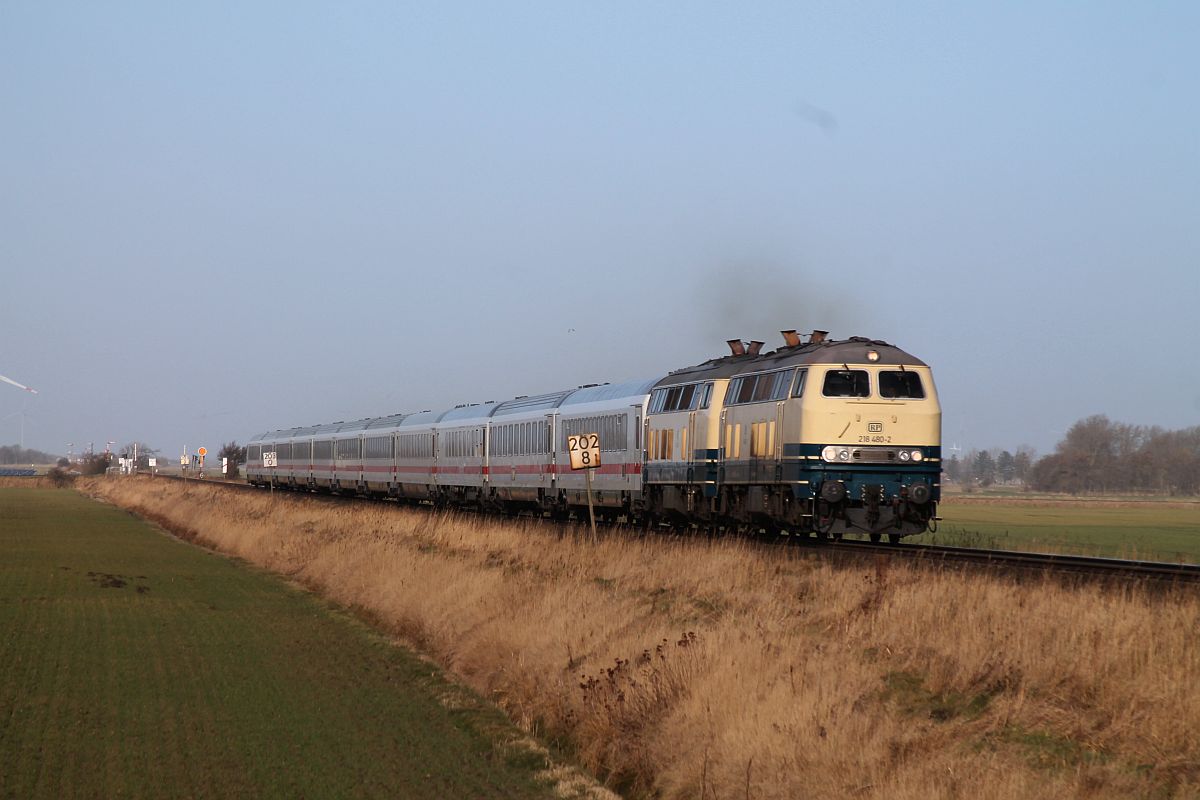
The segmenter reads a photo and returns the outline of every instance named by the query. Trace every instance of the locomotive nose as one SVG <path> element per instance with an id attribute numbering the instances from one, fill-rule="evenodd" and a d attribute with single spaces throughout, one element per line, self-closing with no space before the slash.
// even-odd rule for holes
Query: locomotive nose
<path id="1" fill-rule="evenodd" d="M 930 487 L 924 483 L 914 483 L 908 487 L 908 492 L 910 500 L 917 505 L 923 505 L 929 502 L 931 495 Z"/>

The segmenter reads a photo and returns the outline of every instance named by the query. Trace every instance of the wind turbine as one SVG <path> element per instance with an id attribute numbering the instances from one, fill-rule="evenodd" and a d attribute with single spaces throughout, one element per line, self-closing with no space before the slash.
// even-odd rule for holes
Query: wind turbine
<path id="1" fill-rule="evenodd" d="M 0 381 L 2 381 L 33 394 L 38 394 L 37 390 L 17 382 L 3 375 L 0 375 Z"/>
<path id="2" fill-rule="evenodd" d="M 18 414 L 21 416 L 19 448 L 24 449 L 24 433 L 26 414 L 26 404 L 23 403 L 21 410 L 8 415 L 3 419 L 7 419 Z M 22 384 L 3 375 L 0 375 L 0 381 L 10 384 L 32 394 L 38 394 L 37 390 Z"/>

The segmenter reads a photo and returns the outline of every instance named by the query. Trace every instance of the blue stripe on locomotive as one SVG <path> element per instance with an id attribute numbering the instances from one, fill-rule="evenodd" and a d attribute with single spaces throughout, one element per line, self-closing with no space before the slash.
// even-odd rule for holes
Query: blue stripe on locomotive
<path id="1" fill-rule="evenodd" d="M 853 500 L 861 499 L 863 488 L 868 485 L 882 485 L 886 496 L 893 496 L 899 493 L 901 487 L 920 481 L 928 483 L 932 491 L 931 500 L 940 501 L 941 447 L 919 446 L 926 458 L 920 462 L 899 462 L 883 464 L 826 462 L 821 458 L 822 444 L 785 444 L 782 466 L 782 480 L 793 485 L 794 496 L 801 500 L 814 497 L 814 489 L 824 480 L 840 480 L 846 484 L 848 497 Z"/>
<path id="2" fill-rule="evenodd" d="M 885 497 L 897 495 L 902 487 L 921 480 L 930 485 L 934 502 L 940 500 L 941 447 L 920 446 L 926 460 L 914 463 L 862 464 L 828 463 L 821 458 L 822 444 L 784 444 L 782 461 L 759 459 L 722 462 L 720 449 L 705 449 L 693 451 L 693 464 L 678 462 L 652 462 L 646 465 L 646 483 L 701 484 L 705 496 L 715 497 L 720 484 L 790 484 L 795 498 L 803 500 L 811 499 L 817 486 L 825 480 L 839 480 L 845 483 L 849 499 L 859 500 L 866 485 L 883 485 Z"/>

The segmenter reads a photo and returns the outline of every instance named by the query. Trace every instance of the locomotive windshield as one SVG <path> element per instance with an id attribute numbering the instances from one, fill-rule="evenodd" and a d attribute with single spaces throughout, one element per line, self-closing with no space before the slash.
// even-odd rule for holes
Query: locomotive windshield
<path id="1" fill-rule="evenodd" d="M 831 370 L 826 372 L 823 390 L 824 397 L 868 397 L 870 393 L 868 373 L 864 370 Z"/>
<path id="2" fill-rule="evenodd" d="M 912 371 L 880 371 L 879 376 L 879 389 L 881 397 L 893 399 L 923 399 L 925 395 L 922 382 L 919 374 Z"/>

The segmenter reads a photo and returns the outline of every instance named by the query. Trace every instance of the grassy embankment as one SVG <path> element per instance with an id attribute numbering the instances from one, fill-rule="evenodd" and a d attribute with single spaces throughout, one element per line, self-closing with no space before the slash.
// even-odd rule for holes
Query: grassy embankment
<path id="1" fill-rule="evenodd" d="M 1009 549 L 1086 554 L 1135 559 L 1200 562 L 1200 503 L 1160 500 L 1105 498 L 1071 499 L 1056 497 L 997 497 L 949 496 L 938 509 L 943 520 L 937 533 L 912 538 L 907 541 Z"/>
<path id="2" fill-rule="evenodd" d="M 935 571 L 880 559 L 874 566 L 832 562 L 796 548 L 765 549 L 744 542 L 607 535 L 594 544 L 557 528 L 361 503 L 329 504 L 306 498 L 143 480 L 91 481 L 87 490 L 170 525 L 190 538 L 292 576 L 409 640 L 508 711 L 524 728 L 559 740 L 625 792 L 669 798 L 958 798 L 1193 796 L 1200 790 L 1200 591 L 1160 591 Z"/>
<path id="3" fill-rule="evenodd" d="M 2 488 L 0 504 L 0 798 L 103 797 L 552 797 L 535 772 L 540 757 L 519 742 L 524 737 L 493 707 L 448 682 L 434 666 L 397 647 L 360 622 L 277 577 L 174 540 L 125 513 L 66 490 Z"/>

